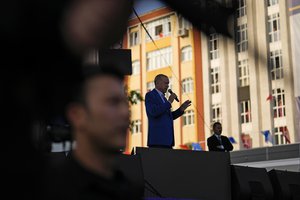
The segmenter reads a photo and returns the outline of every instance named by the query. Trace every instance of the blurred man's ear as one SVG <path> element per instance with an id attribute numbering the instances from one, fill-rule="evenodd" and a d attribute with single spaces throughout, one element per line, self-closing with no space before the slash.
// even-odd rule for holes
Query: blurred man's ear
<path id="1" fill-rule="evenodd" d="M 77 129 L 81 126 L 84 121 L 86 117 L 86 112 L 83 105 L 76 103 L 71 103 L 67 108 L 66 114 L 69 121 L 74 128 Z"/>

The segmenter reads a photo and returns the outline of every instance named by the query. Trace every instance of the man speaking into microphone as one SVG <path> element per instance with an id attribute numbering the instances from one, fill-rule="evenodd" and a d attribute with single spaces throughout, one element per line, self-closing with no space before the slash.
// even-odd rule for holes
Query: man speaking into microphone
<path id="1" fill-rule="evenodd" d="M 171 110 L 173 101 L 175 100 L 179 102 L 177 95 L 170 90 L 172 89 L 168 89 L 169 85 L 169 80 L 167 76 L 162 74 L 158 74 L 154 80 L 155 88 L 151 91 L 146 94 L 145 101 L 146 111 L 148 118 L 148 141 L 147 143 L 148 147 L 167 148 L 171 149 L 174 145 L 174 134 L 173 121 L 182 115 L 187 108 L 192 104 L 190 100 L 185 101 L 178 109 L 172 112 Z M 169 90 L 170 95 L 168 99 L 166 99 L 165 94 Z"/>

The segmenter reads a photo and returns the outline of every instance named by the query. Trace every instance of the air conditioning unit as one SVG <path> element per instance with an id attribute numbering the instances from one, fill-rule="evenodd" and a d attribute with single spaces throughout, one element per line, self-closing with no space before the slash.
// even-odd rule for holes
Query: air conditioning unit
<path id="1" fill-rule="evenodd" d="M 179 29 L 178 32 L 178 36 L 183 37 L 187 37 L 189 33 L 190 32 L 186 29 Z"/>

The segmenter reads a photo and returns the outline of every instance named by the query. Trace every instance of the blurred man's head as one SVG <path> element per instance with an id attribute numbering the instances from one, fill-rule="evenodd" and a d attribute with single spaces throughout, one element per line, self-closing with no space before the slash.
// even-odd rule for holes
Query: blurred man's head
<path id="1" fill-rule="evenodd" d="M 132 11 L 132 7 L 133 1 L 131 0 L 74 0 L 67 11 L 63 23 L 63 32 L 67 43 L 71 49 L 76 51 L 76 53 L 89 53 L 89 50 L 96 48 L 104 48 L 111 45 L 115 43 L 122 38 L 127 26 L 128 17 L 129 17 Z"/>
<path id="2" fill-rule="evenodd" d="M 156 76 L 154 81 L 155 85 L 155 88 L 165 94 L 167 91 L 169 87 L 169 80 L 167 76 L 162 74 L 160 74 Z"/>
<path id="3" fill-rule="evenodd" d="M 213 124 L 213 128 L 214 134 L 221 135 L 222 131 L 222 126 L 220 122 L 216 122 Z"/>
<path id="4" fill-rule="evenodd" d="M 124 148 L 126 144 L 126 135 L 129 124 L 129 113 L 128 104 L 123 84 L 123 77 L 113 72 L 105 71 L 107 72 L 94 72 L 87 75 L 84 82 L 76 93 L 73 103 L 68 107 L 67 114 L 73 130 L 75 139 L 78 145 L 82 144 L 91 146 L 91 148 L 101 152 L 117 152 Z"/>

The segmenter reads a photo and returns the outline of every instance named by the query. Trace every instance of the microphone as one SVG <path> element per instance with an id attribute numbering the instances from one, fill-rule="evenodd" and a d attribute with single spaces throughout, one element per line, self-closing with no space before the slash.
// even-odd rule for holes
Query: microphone
<path id="1" fill-rule="evenodd" d="M 168 89 L 168 92 L 171 94 L 173 94 L 173 91 L 170 89 Z M 178 97 L 177 97 L 174 99 L 178 102 L 179 102 Z"/>

